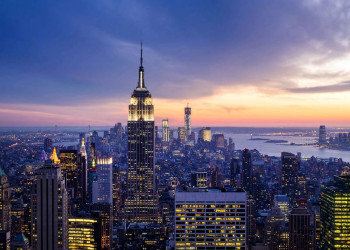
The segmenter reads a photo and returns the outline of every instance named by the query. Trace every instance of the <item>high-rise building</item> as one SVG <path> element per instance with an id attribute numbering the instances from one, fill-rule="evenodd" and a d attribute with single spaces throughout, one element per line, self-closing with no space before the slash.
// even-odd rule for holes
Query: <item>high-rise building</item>
<path id="1" fill-rule="evenodd" d="M 33 249 L 44 250 L 49 249 L 56 250 L 63 249 L 68 249 L 68 236 L 67 195 L 64 178 L 62 178 L 60 166 L 50 163 L 46 163 L 45 165 L 37 170 L 37 177 L 33 189 L 31 201 L 32 214 L 31 219 L 32 226 L 31 231 L 31 245 Z"/>
<path id="2" fill-rule="evenodd" d="M 180 145 L 184 145 L 186 141 L 186 131 L 185 127 L 178 127 L 178 140 L 180 144 Z"/>
<path id="3" fill-rule="evenodd" d="M 212 140 L 215 146 L 219 148 L 223 148 L 225 147 L 225 143 L 224 134 L 215 134 L 212 136 Z"/>
<path id="4" fill-rule="evenodd" d="M 230 186 L 233 187 L 240 188 L 242 187 L 241 176 L 240 168 L 239 163 L 239 159 L 237 158 L 233 158 L 230 164 Z"/>
<path id="5" fill-rule="evenodd" d="M 199 142 L 202 141 L 210 142 L 211 140 L 211 128 L 209 127 L 204 127 L 199 131 L 198 138 Z"/>
<path id="6" fill-rule="evenodd" d="M 269 247 L 269 249 L 275 249 L 288 250 L 288 246 L 289 238 L 287 223 L 285 221 L 284 216 L 281 211 L 278 207 L 274 207 L 271 209 L 271 213 L 267 216 L 265 224 L 265 242 Z"/>
<path id="7" fill-rule="evenodd" d="M 331 183 L 322 187 L 321 196 L 320 218 L 321 222 L 321 249 L 350 249 L 350 176 L 346 175 L 342 176 L 334 176 L 334 183 Z"/>
<path id="8" fill-rule="evenodd" d="M 10 242 L 11 243 L 10 231 L 2 230 L 0 230 L 0 250 L 10 250 L 11 248 Z"/>
<path id="9" fill-rule="evenodd" d="M 99 245 L 98 249 L 111 249 L 112 245 L 112 237 L 113 233 L 112 229 L 113 223 L 113 214 L 112 205 L 108 203 L 95 203 L 90 206 L 91 213 L 91 217 L 98 220 L 98 228 L 97 232 L 98 244 Z"/>
<path id="10" fill-rule="evenodd" d="M 253 195 L 253 172 L 251 154 L 249 150 L 250 149 L 245 148 L 242 153 L 242 185 L 244 189 L 248 192 L 250 197 Z"/>
<path id="11" fill-rule="evenodd" d="M 205 191 L 199 191 L 199 189 L 191 189 L 183 192 L 180 191 L 175 193 L 175 249 L 246 249 L 246 209 L 247 197 L 245 192 L 241 190 L 233 190 L 209 189 Z"/>
<path id="12" fill-rule="evenodd" d="M 0 166 L 0 230 L 9 231 L 11 231 L 11 199 L 10 201 L 11 190 L 9 182 L 7 176 Z"/>
<path id="13" fill-rule="evenodd" d="M 283 216 L 284 216 L 284 220 L 287 222 L 289 217 L 290 209 L 290 200 L 288 196 L 286 195 L 274 195 L 274 207 L 276 207 L 280 209 Z"/>
<path id="14" fill-rule="evenodd" d="M 208 188 L 208 181 L 207 172 L 199 171 L 193 171 L 195 172 L 191 172 L 191 187 L 204 188 Z"/>
<path id="15" fill-rule="evenodd" d="M 52 151 L 53 144 L 53 140 L 49 138 L 45 138 L 44 141 L 44 151 L 47 153 Z"/>
<path id="16" fill-rule="evenodd" d="M 131 97 L 131 101 L 129 106 L 128 127 L 128 172 L 127 197 L 125 203 L 125 218 L 126 222 L 148 223 L 157 221 L 157 198 L 155 190 L 155 172 L 154 157 L 155 153 L 154 114 L 154 107 L 152 103 L 152 98 L 151 94 L 147 89 L 144 82 L 144 73 L 142 53 L 142 46 L 141 48 L 141 64 L 139 70 L 139 79 L 138 84 Z"/>
<path id="17" fill-rule="evenodd" d="M 98 235 L 98 220 L 93 218 L 85 217 L 73 217 L 69 219 L 69 233 L 68 231 L 69 239 L 69 249 L 87 249 L 85 250 L 94 249 L 100 249 L 98 243 L 99 240 Z"/>
<path id="18" fill-rule="evenodd" d="M 326 134 L 326 127 L 325 125 L 321 125 L 319 129 L 319 145 L 321 146 L 326 144 L 327 143 Z"/>
<path id="19" fill-rule="evenodd" d="M 68 190 L 73 189 L 72 194 L 73 192 L 73 197 L 70 198 L 76 198 L 80 195 L 77 194 L 82 191 L 82 186 L 81 188 L 82 183 L 79 183 L 79 178 L 82 173 L 78 168 L 78 154 L 77 150 L 60 150 L 59 156 L 61 168 L 62 175 L 65 177 Z"/>
<path id="20" fill-rule="evenodd" d="M 184 113 L 184 125 L 186 134 L 186 138 L 189 138 L 191 134 L 191 108 L 190 108 L 188 103 L 186 108 L 185 106 Z"/>
<path id="21" fill-rule="evenodd" d="M 281 154 L 282 166 L 282 194 L 287 195 L 291 200 L 291 205 L 297 205 L 298 191 L 298 177 L 299 165 L 299 161 L 297 156 L 291 153 L 286 152 L 282 152 Z"/>
<path id="22" fill-rule="evenodd" d="M 165 142 L 169 142 L 170 140 L 170 133 L 169 135 L 170 129 L 168 123 L 168 119 L 163 119 L 162 122 L 162 141 Z"/>
<path id="23" fill-rule="evenodd" d="M 289 216 L 289 249 L 294 250 L 312 250 L 312 235 L 310 225 L 310 220 L 311 216 L 310 214 L 305 207 L 297 207 L 299 208 L 294 208 L 291 212 Z"/>
<path id="24" fill-rule="evenodd" d="M 97 180 L 93 182 L 92 183 L 92 202 L 95 203 L 107 203 L 112 204 L 113 198 L 112 192 L 113 176 L 113 159 L 114 158 L 111 157 L 107 158 L 97 158 Z"/>

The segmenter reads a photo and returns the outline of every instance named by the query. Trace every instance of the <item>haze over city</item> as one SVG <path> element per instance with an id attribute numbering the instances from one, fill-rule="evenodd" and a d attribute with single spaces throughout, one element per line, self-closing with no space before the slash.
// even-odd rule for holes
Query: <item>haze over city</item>
<path id="1" fill-rule="evenodd" d="M 162 1 L 66 1 L 52 2 L 4 1 L 0 10 L 0 88 L 0 126 L 67 126 L 112 125 L 116 120 L 126 123 L 130 91 L 136 87 L 140 41 L 144 44 L 145 83 L 154 98 L 156 124 L 160 124 L 161 119 L 168 118 L 172 127 L 183 123 L 183 107 L 189 102 L 193 111 L 192 126 L 318 126 L 323 123 L 329 126 L 348 126 L 350 120 L 348 98 L 350 89 L 349 16 L 350 2 L 344 1 L 193 1 L 189 4 L 185 1 L 168 2 Z"/>

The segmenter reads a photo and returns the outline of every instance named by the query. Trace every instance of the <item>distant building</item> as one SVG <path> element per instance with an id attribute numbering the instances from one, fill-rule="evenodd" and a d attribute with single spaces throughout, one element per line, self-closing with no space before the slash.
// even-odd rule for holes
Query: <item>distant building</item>
<path id="1" fill-rule="evenodd" d="M 287 223 L 289 217 L 290 209 L 290 200 L 288 196 L 286 195 L 275 195 L 274 198 L 274 207 L 279 208 L 284 217 L 284 219 Z"/>
<path id="2" fill-rule="evenodd" d="M 186 134 L 186 138 L 189 138 L 191 134 L 191 109 L 188 105 L 188 103 L 186 108 L 185 106 L 184 113 L 185 113 L 184 118 L 184 126 Z"/>
<path id="3" fill-rule="evenodd" d="M 11 231 L 11 199 L 10 194 L 11 196 L 11 190 L 9 182 L 7 176 L 0 166 L 0 230 L 9 231 Z"/>
<path id="4" fill-rule="evenodd" d="M 204 141 L 209 142 L 211 141 L 211 128 L 209 127 L 203 127 L 199 132 L 198 136 L 198 140 L 200 141 Z"/>
<path id="5" fill-rule="evenodd" d="M 225 143 L 224 134 L 215 134 L 212 136 L 212 140 L 214 144 L 217 148 L 223 148 L 225 147 Z"/>
<path id="6" fill-rule="evenodd" d="M 113 198 L 112 192 L 113 174 L 112 176 L 113 168 L 113 159 L 114 158 L 111 157 L 107 158 L 97 158 L 97 179 L 96 181 L 92 183 L 92 191 L 93 197 L 92 202 L 95 203 L 107 203 L 112 204 Z"/>
<path id="7" fill-rule="evenodd" d="M 204 188 L 208 188 L 208 179 L 207 172 L 203 172 L 197 171 L 195 172 L 191 172 L 191 187 Z"/>
<path id="8" fill-rule="evenodd" d="M 165 142 L 169 142 L 170 140 L 170 130 L 168 122 L 168 119 L 163 119 L 162 122 L 162 141 Z"/>
<path id="9" fill-rule="evenodd" d="M 37 178 L 33 188 L 33 191 L 31 200 L 32 216 L 31 221 L 32 225 L 31 240 L 32 241 L 31 245 L 33 249 L 45 250 L 43 249 L 61 250 L 68 249 L 68 236 L 67 195 L 64 178 L 62 178 L 60 166 L 51 163 L 47 163 L 41 168 L 37 170 Z"/>
<path id="10" fill-rule="evenodd" d="M 230 164 L 230 183 L 231 187 L 241 188 L 242 186 L 241 177 L 241 173 L 240 169 L 239 160 L 238 158 L 233 158 Z"/>
<path id="11" fill-rule="evenodd" d="M 79 183 L 80 178 L 83 173 L 78 168 L 78 154 L 77 150 L 60 150 L 59 156 L 61 168 L 61 172 L 65 179 L 66 179 L 67 189 L 73 191 L 69 192 L 73 194 L 74 195 L 70 198 L 78 198 L 80 193 L 82 192 L 82 183 Z"/>
<path id="12" fill-rule="evenodd" d="M 325 145 L 327 143 L 326 134 L 326 127 L 325 125 L 321 125 L 319 129 L 319 145 Z"/>
<path id="13" fill-rule="evenodd" d="M 178 139 L 180 144 L 183 145 L 185 144 L 186 140 L 187 136 L 186 138 L 186 131 L 185 127 L 178 127 Z"/>
<path id="14" fill-rule="evenodd" d="M 224 191 L 217 189 L 210 189 L 203 193 L 197 189 L 190 189 L 187 191 L 175 193 L 175 249 L 246 249 L 246 210 L 247 196 L 245 192 L 241 190 L 231 191 L 228 189 Z"/>
<path id="15" fill-rule="evenodd" d="M 334 182 L 327 185 L 323 186 L 321 194 L 321 199 L 320 201 L 321 205 L 320 209 L 321 231 L 321 249 L 350 249 L 350 187 L 350 176 L 334 176 Z"/>
<path id="16" fill-rule="evenodd" d="M 249 150 L 250 149 L 245 148 L 242 153 L 242 185 L 245 190 L 249 193 L 249 197 L 252 197 L 253 193 L 253 172 L 251 154 Z"/>
<path id="17" fill-rule="evenodd" d="M 49 138 L 45 138 L 44 141 L 44 151 L 47 153 L 52 151 L 53 147 L 53 140 Z"/>
<path id="18" fill-rule="evenodd" d="M 269 249 L 275 249 L 288 250 L 289 236 L 287 224 L 285 220 L 284 216 L 281 211 L 282 210 L 277 207 L 272 207 L 271 212 L 267 217 L 265 224 L 265 241 L 269 247 Z"/>
<path id="19" fill-rule="evenodd" d="M 289 216 L 289 249 L 294 250 L 313 250 L 312 240 L 311 223 L 310 225 L 311 216 L 306 207 L 301 207 L 297 208 L 293 208 Z"/>
<path id="20" fill-rule="evenodd" d="M 287 195 L 291 200 L 291 205 L 297 205 L 298 191 L 298 177 L 299 165 L 299 161 L 297 156 L 291 153 L 286 152 L 282 152 L 281 154 L 282 166 L 282 194 Z"/>

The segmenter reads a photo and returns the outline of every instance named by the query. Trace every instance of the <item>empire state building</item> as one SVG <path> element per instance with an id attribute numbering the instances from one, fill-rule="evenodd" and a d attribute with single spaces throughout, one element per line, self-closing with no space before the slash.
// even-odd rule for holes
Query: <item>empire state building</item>
<path id="1" fill-rule="evenodd" d="M 142 51 L 142 43 L 141 45 L 141 54 L 139 72 L 139 79 L 137 87 L 132 93 L 129 107 L 128 122 L 128 178 L 127 197 L 125 203 L 125 221 L 137 223 L 151 223 L 156 222 L 157 216 L 157 198 L 155 190 L 154 149 L 155 132 L 154 119 L 154 107 L 152 103 L 152 97 L 150 93 L 147 89 L 144 82 L 144 73 Z"/>

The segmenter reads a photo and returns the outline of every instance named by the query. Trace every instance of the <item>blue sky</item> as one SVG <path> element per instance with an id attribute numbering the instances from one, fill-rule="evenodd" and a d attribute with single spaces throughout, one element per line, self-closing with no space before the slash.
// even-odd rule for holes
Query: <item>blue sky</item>
<path id="1" fill-rule="evenodd" d="M 91 123 L 107 125 L 119 121 L 126 121 L 126 110 L 130 95 L 137 82 L 140 40 L 144 42 L 145 84 L 159 101 L 159 112 L 162 116 L 173 102 L 184 105 L 188 102 L 206 105 L 205 98 L 219 99 L 222 93 L 232 93 L 232 102 L 226 102 L 225 110 L 240 111 L 241 120 L 232 122 L 251 125 L 242 112 L 249 108 L 234 94 L 250 90 L 256 97 L 255 107 L 261 103 L 260 98 L 275 99 L 296 98 L 287 105 L 299 105 L 307 107 L 313 104 L 298 101 L 299 97 L 315 99 L 315 103 L 322 103 L 324 96 L 336 93 L 343 97 L 350 91 L 350 80 L 349 47 L 350 1 L 342 1 L 194 1 L 15 1 L 5 0 L 0 3 L 0 114 L 3 118 L 0 125 L 38 125 L 45 124 L 80 125 Z M 183 111 L 181 107 L 173 120 L 180 124 Z M 107 116 L 101 116 L 100 111 L 93 109 L 93 105 L 102 106 Z M 215 124 L 215 116 L 211 117 L 208 112 L 208 124 Z M 338 119 L 339 125 L 349 121 L 344 116 Z M 331 120 L 337 120 L 331 115 L 316 121 Z M 231 125 L 231 119 L 225 119 L 225 125 Z M 237 117 L 236 113 L 228 113 L 228 117 Z M 271 125 L 276 120 L 271 113 Z M 210 103 L 215 110 L 215 100 Z M 198 125 L 206 122 L 198 119 Z"/>

